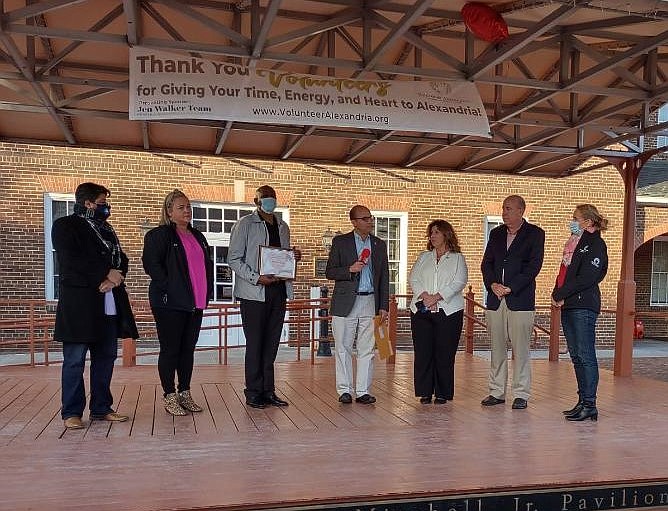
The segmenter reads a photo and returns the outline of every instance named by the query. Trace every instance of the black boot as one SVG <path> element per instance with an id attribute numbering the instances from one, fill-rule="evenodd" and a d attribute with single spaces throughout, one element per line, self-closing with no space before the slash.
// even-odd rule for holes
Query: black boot
<path id="1" fill-rule="evenodd" d="M 582 407 L 578 413 L 572 415 L 566 416 L 566 420 L 571 421 L 583 421 L 589 419 L 593 421 L 597 421 L 598 415 L 598 411 L 596 407 L 595 402 L 584 401 Z"/>
<path id="2" fill-rule="evenodd" d="M 579 414 L 584 405 L 583 404 L 582 400 L 580 399 L 574 407 L 568 410 L 566 410 L 562 411 L 562 414 L 567 417 L 570 416 Z"/>

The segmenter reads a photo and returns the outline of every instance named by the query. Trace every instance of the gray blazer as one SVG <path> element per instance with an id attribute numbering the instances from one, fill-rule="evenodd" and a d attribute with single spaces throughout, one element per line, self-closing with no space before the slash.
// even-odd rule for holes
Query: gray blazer
<path id="1" fill-rule="evenodd" d="M 350 273 L 349 268 L 358 259 L 353 231 L 334 237 L 326 268 L 326 277 L 331 280 L 335 280 L 335 284 L 331 299 L 331 315 L 346 317 L 351 311 L 357 297 L 357 290 L 359 286 L 359 274 Z M 389 277 L 387 247 L 385 241 L 371 234 L 371 257 L 373 273 L 373 280 L 376 314 L 382 309 L 387 311 L 389 307 Z"/>
<path id="2" fill-rule="evenodd" d="M 232 228 L 228 253 L 228 263 L 236 275 L 234 286 L 234 296 L 238 299 L 244 299 L 265 302 L 265 286 L 258 284 L 259 275 L 258 268 L 259 246 L 269 244 L 269 237 L 267 229 L 256 209 L 252 214 L 247 215 L 238 220 Z M 290 233 L 288 225 L 280 219 L 278 225 L 280 241 L 283 248 L 290 248 Z M 292 281 L 285 282 L 288 299 L 293 299 L 293 288 Z"/>

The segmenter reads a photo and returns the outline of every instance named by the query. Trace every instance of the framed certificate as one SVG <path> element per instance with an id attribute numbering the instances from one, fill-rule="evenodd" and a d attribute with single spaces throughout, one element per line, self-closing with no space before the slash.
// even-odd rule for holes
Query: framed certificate
<path id="1" fill-rule="evenodd" d="M 291 249 L 266 246 L 259 246 L 259 271 L 260 275 L 272 275 L 278 278 L 290 280 L 295 278 L 296 268 L 295 252 Z"/>

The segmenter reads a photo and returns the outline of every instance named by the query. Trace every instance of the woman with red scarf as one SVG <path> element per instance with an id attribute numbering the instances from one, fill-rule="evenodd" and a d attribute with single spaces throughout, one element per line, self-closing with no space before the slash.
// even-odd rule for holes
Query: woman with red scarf
<path id="1" fill-rule="evenodd" d="M 599 376 L 595 345 L 595 328 L 601 305 L 601 297 L 599 285 L 607 273 L 608 263 L 607 246 L 601 235 L 601 231 L 607 229 L 608 222 L 598 211 L 596 207 L 589 203 L 576 206 L 570 226 L 571 235 L 564 247 L 562 263 L 552 295 L 552 305 L 561 308 L 561 323 L 571 359 L 573 363 L 578 387 L 579 400 L 573 408 L 563 412 L 567 421 L 597 420 L 596 395 Z"/>

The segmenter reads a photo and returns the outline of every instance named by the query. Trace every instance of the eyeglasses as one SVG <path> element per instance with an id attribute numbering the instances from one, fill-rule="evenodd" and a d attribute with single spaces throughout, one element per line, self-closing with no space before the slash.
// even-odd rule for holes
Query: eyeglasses
<path id="1" fill-rule="evenodd" d="M 374 220 L 374 217 L 372 216 L 366 216 L 362 217 L 356 217 L 352 219 L 357 220 L 362 220 L 366 222 L 370 222 Z"/>

